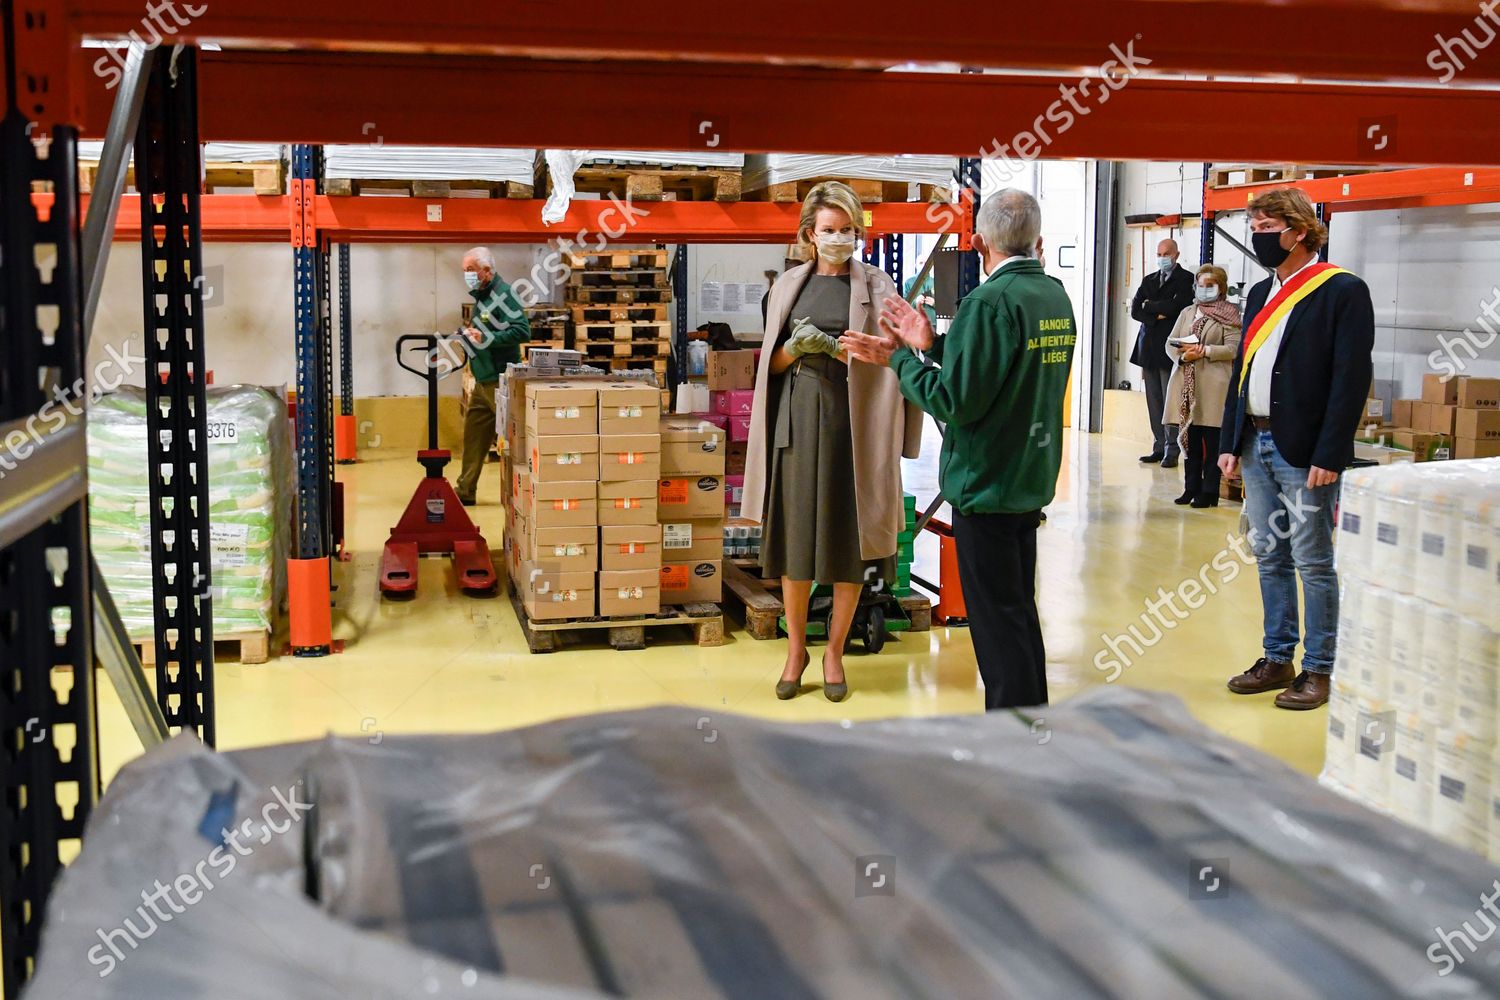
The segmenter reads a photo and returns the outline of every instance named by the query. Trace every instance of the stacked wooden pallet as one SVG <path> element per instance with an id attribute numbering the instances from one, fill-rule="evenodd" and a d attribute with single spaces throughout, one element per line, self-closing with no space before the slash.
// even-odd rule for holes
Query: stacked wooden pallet
<path id="1" fill-rule="evenodd" d="M 613 370 L 648 369 L 655 371 L 659 383 L 665 383 L 667 358 L 671 350 L 672 322 L 667 316 L 671 295 L 668 278 L 669 251 L 664 249 L 618 250 L 568 254 L 571 269 L 566 298 L 574 329 L 574 348 L 584 354 L 588 363 Z"/>
<path id="2" fill-rule="evenodd" d="M 1208 187 L 1221 188 L 1255 184 L 1280 183 L 1292 183 L 1303 180 L 1359 175 L 1372 172 L 1377 168 L 1356 166 L 1318 165 L 1218 164 L 1213 164 L 1208 173 Z"/>
<path id="3" fill-rule="evenodd" d="M 684 200 L 689 201 L 738 201 L 741 197 L 741 172 L 739 168 L 701 166 L 677 164 L 666 166 L 631 163 L 594 162 L 576 169 L 572 180 L 575 191 L 595 193 L 603 197 L 613 195 L 623 200 L 644 201 Z M 550 195 L 554 185 L 550 172 L 547 179 L 547 190 Z"/>
<path id="4" fill-rule="evenodd" d="M 951 199 L 949 187 L 930 184 L 916 184 L 917 197 L 911 198 L 912 185 L 907 182 L 856 178 L 819 177 L 815 178 L 776 183 L 745 194 L 745 200 L 779 202 L 786 203 L 803 201 L 816 184 L 835 179 L 850 186 L 864 204 L 886 202 L 947 202 Z"/>
<path id="5" fill-rule="evenodd" d="M 472 197 L 502 199 L 530 199 L 534 197 L 534 185 L 514 181 L 492 180 L 449 180 L 382 178 L 344 178 L 327 178 L 324 183 L 326 194 L 334 196 L 374 195 L 379 196 L 406 196 L 420 198 Z"/>
<path id="6" fill-rule="evenodd" d="M 256 195 L 276 196 L 286 193 L 286 167 L 280 159 L 260 162 L 204 162 L 203 192 L 211 193 L 221 189 L 252 189 Z M 99 165 L 98 160 L 80 160 L 79 165 L 79 191 L 83 194 L 91 193 L 95 184 Z M 127 169 L 126 190 L 134 190 L 135 180 L 133 166 Z"/>
<path id="7" fill-rule="evenodd" d="M 568 349 L 570 315 L 567 307 L 551 305 L 538 305 L 526 309 L 532 339 L 522 347 L 523 358 L 528 358 L 533 350 L 563 350 Z"/>

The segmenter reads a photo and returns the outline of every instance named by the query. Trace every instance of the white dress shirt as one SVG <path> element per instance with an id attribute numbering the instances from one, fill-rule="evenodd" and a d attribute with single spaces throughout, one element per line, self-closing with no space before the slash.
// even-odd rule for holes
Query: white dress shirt
<path id="1" fill-rule="evenodd" d="M 1290 312 L 1270 330 L 1263 343 L 1251 360 L 1248 381 L 1248 394 L 1247 403 L 1248 413 L 1253 416 L 1266 417 L 1271 416 L 1271 390 L 1275 364 Z M 1271 287 L 1267 294 L 1267 304 L 1285 283 L 1273 271 Z M 1311 260 L 1287 279 L 1294 277 L 1307 267 L 1319 262 L 1315 255 Z"/>

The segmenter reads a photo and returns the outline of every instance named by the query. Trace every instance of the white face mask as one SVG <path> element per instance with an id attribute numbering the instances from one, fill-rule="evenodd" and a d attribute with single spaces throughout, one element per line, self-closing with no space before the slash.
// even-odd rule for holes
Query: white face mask
<path id="1" fill-rule="evenodd" d="M 1219 298 L 1219 293 L 1216 286 L 1204 286 L 1200 285 L 1196 287 L 1196 297 L 1198 302 L 1203 303 L 1217 301 Z"/>
<path id="2" fill-rule="evenodd" d="M 841 265 L 851 258 L 855 249 L 856 241 L 853 235 L 833 234 L 818 234 L 815 239 L 819 257 L 828 264 L 836 266 Z"/>
<path id="3" fill-rule="evenodd" d="M 1167 271 L 1171 270 L 1174 264 L 1173 258 L 1169 256 L 1158 256 L 1158 268 L 1162 271 Z"/>
<path id="4" fill-rule="evenodd" d="M 480 282 L 479 276 L 476 272 L 468 271 L 463 272 L 465 284 L 470 291 L 478 289 Z"/>

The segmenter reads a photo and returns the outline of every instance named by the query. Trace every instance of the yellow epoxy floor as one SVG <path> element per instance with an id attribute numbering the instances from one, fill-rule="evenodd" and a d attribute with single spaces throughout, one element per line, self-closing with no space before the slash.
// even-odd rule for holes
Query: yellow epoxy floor
<path id="1" fill-rule="evenodd" d="M 535 657 L 528 653 L 508 598 L 477 600 L 455 593 L 446 560 L 423 559 L 418 597 L 407 603 L 381 602 L 375 580 L 382 544 L 420 474 L 412 453 L 386 450 L 367 453 L 360 464 L 338 469 L 346 489 L 349 544 L 355 556 L 339 567 L 335 635 L 347 642 L 343 654 L 317 659 L 283 657 L 254 667 L 226 661 L 216 664 L 218 746 L 225 749 L 343 734 L 479 731 L 519 726 L 560 717 L 667 703 L 700 706 L 711 727 L 714 712 L 742 713 L 789 721 L 976 713 L 981 703 L 970 638 L 962 628 L 904 635 L 877 656 L 849 655 L 850 698 L 836 706 L 815 689 L 789 702 L 776 701 L 772 690 L 785 656 L 783 642 L 757 642 L 732 623 L 726 646 L 700 650 L 686 633 L 660 631 L 643 652 L 616 652 L 603 645 Z M 1106 635 L 1120 635 L 1132 625 L 1148 640 L 1156 630 L 1142 622 L 1147 602 L 1200 574 L 1222 552 L 1239 516 L 1238 504 L 1196 512 L 1170 503 L 1181 490 L 1181 472 L 1140 466 L 1129 406 L 1112 421 L 1121 435 L 1068 433 L 1060 490 L 1039 537 L 1038 587 L 1053 701 L 1060 701 L 1109 676 L 1094 666 Z M 1274 754 L 1307 773 L 1316 773 L 1323 759 L 1325 713 L 1278 711 L 1269 696 L 1232 696 L 1223 682 L 1259 656 L 1260 605 L 1253 567 L 1240 566 L 1238 575 L 1180 620 L 1163 610 L 1173 625 L 1116 682 L 1174 694 L 1213 728 Z M 114 693 L 100 672 L 101 755 L 107 777 L 141 751 Z M 470 509 L 498 551 L 503 524 L 499 466 L 489 466 L 480 484 L 481 505 Z M 928 500 L 936 447 L 908 471 L 908 489 Z M 918 573 L 932 565 L 932 553 L 919 550 Z M 1210 569 L 1206 576 L 1217 584 L 1228 574 Z M 818 681 L 816 653 L 807 680 Z"/>

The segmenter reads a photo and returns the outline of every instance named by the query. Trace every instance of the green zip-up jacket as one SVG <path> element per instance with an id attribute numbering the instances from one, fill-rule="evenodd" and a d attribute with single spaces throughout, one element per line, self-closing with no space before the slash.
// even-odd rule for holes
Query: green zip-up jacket
<path id="1" fill-rule="evenodd" d="M 1040 509 L 1053 500 L 1061 460 L 1063 406 L 1077 336 L 1072 305 L 1060 282 L 1046 275 L 1038 261 L 1027 259 L 1004 264 L 962 302 L 948 334 L 936 340 L 925 361 L 906 346 L 895 351 L 890 363 L 898 377 L 903 395 L 946 426 L 940 462 L 940 483 L 945 497 L 959 514 L 1023 513 Z"/>
<path id="2" fill-rule="evenodd" d="M 476 381 L 483 383 L 495 383 L 510 363 L 519 363 L 521 359 L 519 345 L 530 340 L 529 322 L 524 309 L 509 285 L 496 275 L 489 284 L 471 291 L 475 304 L 471 325 L 486 336 L 483 345 L 467 344 L 472 354 L 471 369 Z"/>

